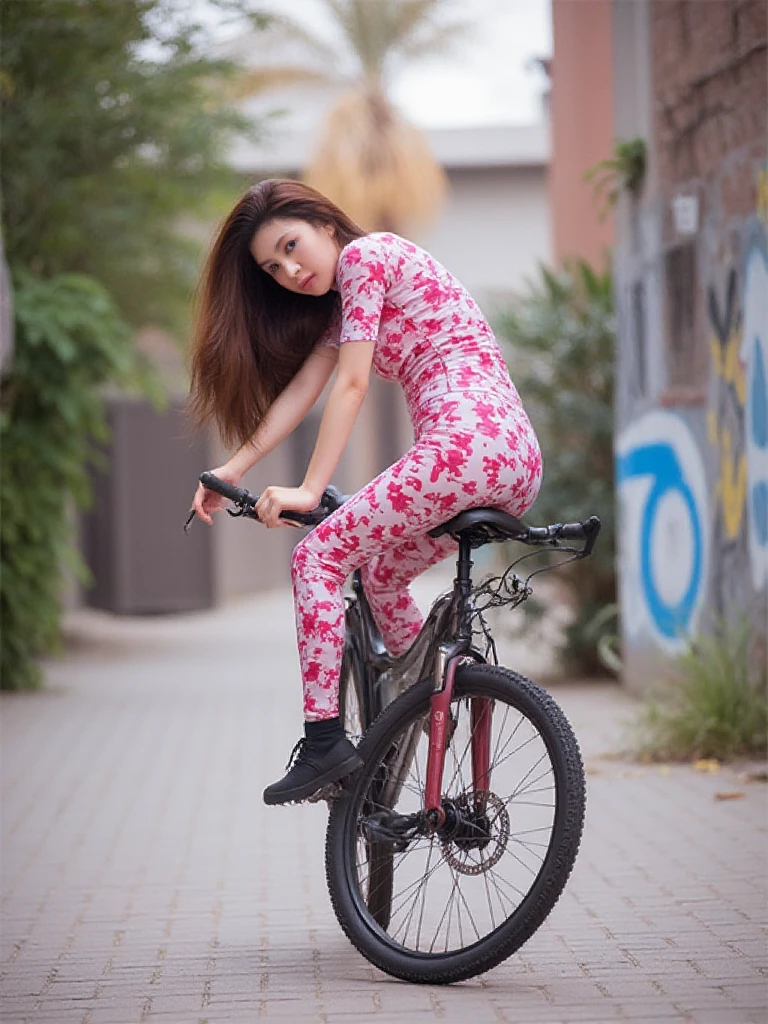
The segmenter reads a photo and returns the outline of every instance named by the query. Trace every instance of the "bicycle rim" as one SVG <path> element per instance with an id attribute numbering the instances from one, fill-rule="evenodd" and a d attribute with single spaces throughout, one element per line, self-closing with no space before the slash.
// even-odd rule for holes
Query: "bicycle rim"
<path id="1" fill-rule="evenodd" d="M 584 815 L 584 778 L 577 742 L 560 709 L 544 691 L 516 674 L 485 666 L 466 666 L 457 673 L 442 790 L 443 801 L 459 809 L 461 817 L 479 822 L 478 807 L 486 812 L 481 829 L 463 827 L 452 837 L 446 833 L 418 834 L 399 849 L 395 843 L 387 844 L 392 859 L 384 893 L 371 858 L 370 824 L 377 813 L 415 814 L 422 806 L 427 763 L 430 685 L 419 684 L 393 704 L 372 728 L 360 750 L 367 764 L 329 822 L 328 875 L 336 914 L 351 940 L 367 958 L 387 972 L 411 981 L 450 982 L 477 975 L 507 957 L 532 934 L 548 914 L 562 890 L 578 850 Z M 470 698 L 489 697 L 493 700 L 490 783 L 486 793 L 476 795 L 472 789 Z M 389 914 L 381 914 L 382 901 L 389 900 Z M 401 756 L 410 745 L 412 756 Z"/>

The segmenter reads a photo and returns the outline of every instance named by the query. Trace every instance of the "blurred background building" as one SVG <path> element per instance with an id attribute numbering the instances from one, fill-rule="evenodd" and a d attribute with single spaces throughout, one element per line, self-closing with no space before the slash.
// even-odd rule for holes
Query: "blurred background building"
<path id="1" fill-rule="evenodd" d="M 718 0 L 694 5 L 683 0 L 551 0 L 552 54 L 533 52 L 552 84 L 534 121 L 431 127 L 420 134 L 439 171 L 443 199 L 431 219 L 401 229 L 453 271 L 491 317 L 513 296 L 523 294 L 539 263 L 560 265 L 575 257 L 613 269 L 617 315 L 616 456 L 619 514 L 618 565 L 625 680 L 639 688 L 697 631 L 745 615 L 752 624 L 752 663 L 765 667 L 768 626 L 768 454 L 766 217 L 768 210 L 766 167 L 766 5 L 760 0 Z M 256 119 L 279 109 L 262 139 L 235 147 L 231 161 L 250 181 L 273 175 L 302 176 L 316 167 L 323 126 L 350 83 L 329 81 L 299 61 L 300 74 L 244 90 L 242 103 Z M 227 523 L 209 533 L 197 524 L 195 543 L 169 532 L 160 546 L 170 558 L 187 562 L 189 588 L 205 605 L 283 583 L 294 534 L 287 530 L 270 534 Z M 373 388 L 338 476 L 343 489 L 358 488 L 409 445 L 409 425 L 396 388 L 382 383 Z M 252 489 L 300 478 L 312 447 L 319 413 L 315 413 L 283 448 L 258 467 L 246 482 Z M 224 457 L 212 439 L 202 438 L 189 453 L 184 479 Z M 145 573 L 147 595 L 157 595 L 157 559 L 123 556 L 126 565 Z M 99 596 L 99 585 L 88 600 L 123 612 L 161 610 L 139 602 L 125 604 Z M 179 408 L 169 413 L 168 445 L 176 446 L 182 429 Z M 237 42 L 252 72 L 264 68 L 247 38 Z M 136 445 L 154 450 L 159 475 L 170 458 L 160 442 L 150 446 L 136 435 Z M 138 546 L 146 546 L 144 531 L 126 525 Z M 113 526 L 100 524 L 101 538 L 114 538 Z M 602 195 L 596 187 L 595 170 L 601 171 Z M 116 429 L 112 454 L 122 442 Z"/>

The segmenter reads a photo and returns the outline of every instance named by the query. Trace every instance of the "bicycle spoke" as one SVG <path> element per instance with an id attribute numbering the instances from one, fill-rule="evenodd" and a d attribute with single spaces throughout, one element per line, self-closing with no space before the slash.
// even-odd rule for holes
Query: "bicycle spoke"
<path id="1" fill-rule="evenodd" d="M 393 904 L 395 898 L 404 896 L 410 889 L 416 887 L 417 897 L 419 893 L 423 891 L 426 896 L 426 888 L 429 881 L 444 862 L 442 858 L 432 869 L 410 885 L 404 890 L 393 896 Z M 401 909 L 405 906 L 406 900 L 403 900 L 397 907 L 392 909 L 392 918 L 395 918 Z M 400 928 L 396 932 L 392 933 L 392 938 L 397 938 Z"/>
<path id="2" fill-rule="evenodd" d="M 516 786 L 515 789 L 509 799 L 516 797 L 519 793 L 524 792 L 527 787 L 524 785 L 532 773 L 541 763 L 547 755 L 545 751 L 541 756 L 538 761 L 534 764 Z M 536 778 L 531 784 L 533 784 L 541 778 L 545 776 L 548 773 L 545 771 L 542 775 Z"/>
<path id="3" fill-rule="evenodd" d="M 426 885 L 422 892 L 422 897 L 421 910 L 419 920 L 419 924 L 416 937 L 416 948 L 420 950 L 421 935 L 421 931 L 423 923 L 424 912 L 426 907 Z M 430 848 L 427 860 L 426 870 L 429 874 L 429 868 L 432 855 L 434 848 L 434 844 L 430 844 Z"/>

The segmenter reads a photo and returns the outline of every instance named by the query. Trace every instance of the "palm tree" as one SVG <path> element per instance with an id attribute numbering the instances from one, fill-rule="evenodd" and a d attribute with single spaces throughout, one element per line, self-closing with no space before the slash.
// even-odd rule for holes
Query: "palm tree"
<path id="1" fill-rule="evenodd" d="M 467 21 L 439 22 L 437 15 L 447 0 L 322 0 L 343 39 L 352 71 L 339 74 L 339 55 L 283 14 L 272 16 L 270 29 L 260 37 L 265 40 L 282 38 L 303 49 L 310 62 L 286 67 L 262 67 L 243 76 L 241 90 L 263 89 L 266 82 L 323 81 L 347 86 L 328 114 L 318 144 L 304 172 L 304 180 L 334 200 L 367 230 L 405 230 L 409 225 L 427 222 L 440 206 L 446 191 L 446 179 L 422 133 L 405 119 L 386 95 L 392 72 L 398 65 L 440 52 L 469 30 Z"/>

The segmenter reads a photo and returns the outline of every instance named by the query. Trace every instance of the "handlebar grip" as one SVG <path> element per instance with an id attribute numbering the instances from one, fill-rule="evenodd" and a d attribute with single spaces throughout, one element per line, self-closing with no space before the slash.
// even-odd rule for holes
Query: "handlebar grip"
<path id="1" fill-rule="evenodd" d="M 581 540 L 585 541 L 583 552 L 584 556 L 591 554 L 601 529 L 601 521 L 598 517 L 593 515 L 583 522 L 563 524 L 556 535 L 559 539 Z"/>
<path id="2" fill-rule="evenodd" d="M 562 540 L 581 540 L 585 542 L 582 555 L 587 556 L 592 552 L 601 528 L 601 520 L 596 516 L 591 516 L 586 521 L 561 524 L 553 524 L 547 527 L 528 527 L 526 539 L 528 543 L 541 543 L 545 544 Z"/>
<path id="3" fill-rule="evenodd" d="M 199 478 L 204 487 L 217 493 L 237 504 L 250 503 L 256 503 L 252 495 L 246 490 L 238 487 L 222 480 L 209 471 L 204 471 Z"/>
<path id="4" fill-rule="evenodd" d="M 253 510 L 258 498 L 245 489 L 236 486 L 222 480 L 209 471 L 204 471 L 199 478 L 200 482 L 208 489 L 220 494 L 237 505 L 250 510 L 245 513 L 249 518 L 258 518 Z M 336 508 L 343 501 L 343 496 L 334 488 L 329 487 L 324 493 L 320 505 L 308 512 L 301 512 L 290 510 L 285 510 L 280 513 L 280 518 L 294 522 L 304 526 L 316 526 L 326 518 L 330 511 Z"/>
<path id="5" fill-rule="evenodd" d="M 586 538 L 584 525 L 579 522 L 560 524 L 554 535 L 557 539 L 570 540 L 581 540 Z"/>

